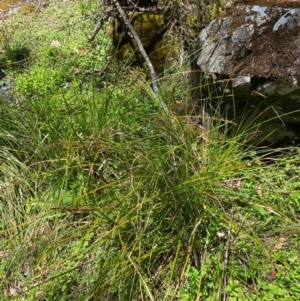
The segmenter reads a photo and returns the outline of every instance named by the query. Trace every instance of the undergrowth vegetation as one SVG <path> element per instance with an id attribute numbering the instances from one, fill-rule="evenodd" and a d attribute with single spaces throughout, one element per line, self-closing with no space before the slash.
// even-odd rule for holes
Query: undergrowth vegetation
<path id="1" fill-rule="evenodd" d="M 14 84 L 8 98 L 1 97 L 0 112 L 0 289 L 1 300 L 167 300 L 190 301 L 195 300 L 226 301 L 300 300 L 299 233 L 299 216 L 300 194 L 299 166 L 300 152 L 295 148 L 270 151 L 243 143 L 254 133 L 243 131 L 241 124 L 237 135 L 231 135 L 234 124 L 226 121 L 215 113 L 215 126 L 206 132 L 187 113 L 180 116 L 173 110 L 175 99 L 184 105 L 190 101 L 185 66 L 179 66 L 177 72 L 161 80 L 159 96 L 154 95 L 140 73 L 114 61 L 109 50 L 110 42 L 103 27 L 91 44 L 87 38 L 93 30 L 101 10 L 97 1 L 52 1 L 38 14 L 11 17 L 4 25 L 3 51 L 1 62 L 5 67 L 6 79 Z M 14 53 L 22 53 L 22 63 L 17 59 Z M 246 128 L 251 128 L 249 119 Z"/>

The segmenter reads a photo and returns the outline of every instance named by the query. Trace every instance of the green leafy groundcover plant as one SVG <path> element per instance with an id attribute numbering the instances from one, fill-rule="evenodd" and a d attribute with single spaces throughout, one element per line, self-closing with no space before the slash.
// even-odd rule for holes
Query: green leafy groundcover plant
<path id="1" fill-rule="evenodd" d="M 298 169 L 300 156 L 298 149 L 288 149 L 271 164 L 263 161 L 273 153 L 260 155 L 255 148 L 242 144 L 248 133 L 230 136 L 230 127 L 216 114 L 214 127 L 209 131 L 204 131 L 195 126 L 188 114 L 180 117 L 167 109 L 173 105 L 173 97 L 189 102 L 188 84 L 183 69 L 161 80 L 160 94 L 156 97 L 138 74 L 112 61 L 105 67 L 109 59 L 106 51 L 109 44 L 104 30 L 99 32 L 94 46 L 87 41 L 86 34 L 92 31 L 96 21 L 92 18 L 99 10 L 96 1 L 53 1 L 31 21 L 31 51 L 40 55 L 29 57 L 26 69 L 8 73 L 16 82 L 12 103 L 0 103 L 0 250 L 1 300 L 263 300 L 299 300 L 299 226 L 299 191 Z M 19 26 L 12 38 L 14 43 L 30 34 Z M 51 42 L 54 38 L 61 42 L 62 48 L 52 50 Z M 107 69 L 99 78 L 89 70 Z M 74 48 L 89 49 L 85 54 L 74 52 Z M 16 18 L 8 27 L 25 22 Z"/>

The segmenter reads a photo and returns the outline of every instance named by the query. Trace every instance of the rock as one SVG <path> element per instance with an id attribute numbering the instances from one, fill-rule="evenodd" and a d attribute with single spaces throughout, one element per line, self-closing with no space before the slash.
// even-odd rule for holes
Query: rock
<path id="1" fill-rule="evenodd" d="M 200 53 L 197 60 L 197 64 L 202 74 L 202 80 L 206 78 L 206 82 L 201 84 L 210 88 L 205 91 L 210 90 L 209 95 L 224 99 L 228 94 L 227 101 L 235 95 L 235 104 L 231 111 L 231 118 L 235 117 L 233 111 L 243 114 L 245 110 L 253 117 L 256 109 L 256 116 L 262 115 L 264 119 L 270 118 L 275 128 L 277 123 L 280 133 L 283 126 L 288 128 L 289 124 L 300 125 L 300 77 L 300 8 L 297 2 L 298 8 L 272 7 L 253 5 L 238 5 L 231 9 L 225 16 L 216 19 L 200 32 L 198 39 L 198 46 Z M 287 136 L 295 139 L 300 136 L 299 129 L 292 135 L 289 128 Z M 277 138 L 282 140 L 284 136 L 280 134 Z"/>
<path id="2" fill-rule="evenodd" d="M 13 83 L 5 80 L 1 80 L 0 83 L 0 103 L 2 103 L 11 104 L 12 102 L 13 95 L 11 90 L 13 86 Z"/>
<path id="3" fill-rule="evenodd" d="M 24 1 L 6 0 L 4 1 L 0 1 L 0 25 L 6 19 L 12 15 L 17 14 L 15 13 L 24 14 L 32 12 L 33 12 L 37 9 L 36 4 L 32 1 L 26 1 L 24 4 Z"/>

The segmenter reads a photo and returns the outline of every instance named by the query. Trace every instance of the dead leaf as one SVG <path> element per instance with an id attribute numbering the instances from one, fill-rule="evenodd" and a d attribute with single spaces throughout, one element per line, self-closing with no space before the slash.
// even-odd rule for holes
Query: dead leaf
<path id="1" fill-rule="evenodd" d="M 242 185 L 242 179 L 240 178 L 235 178 L 237 179 L 228 180 L 226 183 L 227 187 L 234 189 L 240 189 Z"/>
<path id="2" fill-rule="evenodd" d="M 262 189 L 262 184 L 259 184 L 257 188 L 257 193 L 260 198 L 263 198 Z"/>
<path id="3" fill-rule="evenodd" d="M 73 71 L 75 75 L 78 75 L 80 73 L 80 69 L 76 68 L 74 68 Z"/>
<path id="4" fill-rule="evenodd" d="M 242 188 L 241 187 L 242 181 L 239 177 L 239 179 L 237 179 L 236 185 L 236 189 Z"/>
<path id="5" fill-rule="evenodd" d="M 11 285 L 10 287 L 9 285 L 9 295 L 12 296 L 17 296 L 18 294 L 18 292 L 17 288 Z"/>
<path id="6" fill-rule="evenodd" d="M 57 40 L 52 40 L 50 46 L 52 48 L 59 48 L 61 45 L 61 43 Z"/>
<path id="7" fill-rule="evenodd" d="M 0 251 L 0 259 L 1 257 L 4 258 L 8 256 L 8 253 L 4 251 Z"/>
<path id="8" fill-rule="evenodd" d="M 278 215 L 276 216 L 280 216 L 280 214 L 275 211 L 271 208 L 270 207 L 266 207 L 266 210 L 269 212 L 267 213 Z"/>
<path id="9" fill-rule="evenodd" d="M 46 292 L 45 294 L 45 291 L 38 291 L 35 293 L 35 297 L 37 298 L 45 296 Z"/>
<path id="10" fill-rule="evenodd" d="M 273 268 L 267 277 L 268 280 L 275 280 L 277 278 L 277 274 L 275 269 Z"/>
<path id="11" fill-rule="evenodd" d="M 81 56 L 85 55 L 88 51 L 87 49 L 83 48 L 74 48 L 74 52 L 78 55 Z"/>
<path id="12" fill-rule="evenodd" d="M 282 249 L 285 239 L 284 237 L 280 237 L 279 240 L 278 244 L 275 245 L 272 251 L 274 252 L 279 250 Z"/>

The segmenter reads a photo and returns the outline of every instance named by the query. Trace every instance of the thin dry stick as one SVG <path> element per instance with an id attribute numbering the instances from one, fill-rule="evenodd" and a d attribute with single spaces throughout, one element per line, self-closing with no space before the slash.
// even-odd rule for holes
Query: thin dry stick
<path id="1" fill-rule="evenodd" d="M 152 82 L 152 89 L 155 95 L 159 94 L 158 93 L 158 87 L 156 81 L 156 73 L 154 69 L 153 65 L 146 52 L 137 34 L 128 18 L 126 14 L 117 0 L 112 0 L 112 1 L 116 7 L 122 17 L 124 22 L 137 43 L 138 47 L 138 48 L 146 63 L 149 69 L 150 75 Z"/>
<path id="2" fill-rule="evenodd" d="M 88 38 L 90 42 L 92 42 L 102 27 L 103 23 L 103 20 L 101 20 L 95 27 L 90 37 Z"/>
<path id="3" fill-rule="evenodd" d="M 272 105 L 271 107 L 282 123 L 285 128 L 285 123 L 284 122 L 278 113 Z"/>
<path id="4" fill-rule="evenodd" d="M 226 301 L 227 299 L 227 294 L 226 289 L 227 285 L 228 269 L 229 257 L 230 241 L 231 237 L 230 225 L 227 232 L 227 235 L 226 248 L 225 253 L 224 266 L 225 266 L 224 270 L 223 287 L 223 301 Z"/>

